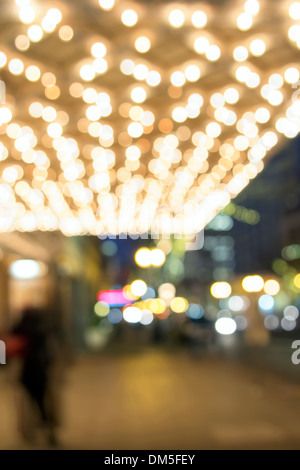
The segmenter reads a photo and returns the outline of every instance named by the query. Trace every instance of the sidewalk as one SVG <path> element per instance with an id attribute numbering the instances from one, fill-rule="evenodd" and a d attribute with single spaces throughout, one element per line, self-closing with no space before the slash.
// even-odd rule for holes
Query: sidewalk
<path id="1" fill-rule="evenodd" d="M 261 367 L 255 367 L 225 358 L 192 356 L 186 351 L 167 352 L 157 349 L 133 354 L 93 356 L 82 357 L 69 371 L 63 394 L 63 425 L 60 431 L 61 449 L 103 449 L 107 450 L 122 449 L 253 449 L 300 448 L 300 388 L 298 384 Z M 16 415 L 12 389 L 0 374 L 0 412 L 1 418 L 0 449 L 15 449 L 28 448 L 19 438 L 16 431 Z"/>

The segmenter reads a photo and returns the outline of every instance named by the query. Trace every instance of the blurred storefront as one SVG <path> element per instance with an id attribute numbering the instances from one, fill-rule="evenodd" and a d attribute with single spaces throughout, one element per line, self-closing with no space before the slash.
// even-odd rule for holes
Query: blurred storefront
<path id="1" fill-rule="evenodd" d="M 0 330 L 4 335 L 18 321 L 24 309 L 30 307 L 44 309 L 50 311 L 53 323 L 64 330 L 70 341 L 77 347 L 83 345 L 84 329 L 89 317 L 93 301 L 102 282 L 101 260 L 97 240 L 88 237 L 66 238 L 56 234 L 1 234 L 0 239 L 1 254 L 0 271 L 1 280 L 0 303 Z"/>

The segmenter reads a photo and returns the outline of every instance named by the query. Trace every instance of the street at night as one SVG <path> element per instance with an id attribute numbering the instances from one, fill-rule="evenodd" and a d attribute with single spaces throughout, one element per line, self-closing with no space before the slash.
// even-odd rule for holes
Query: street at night
<path id="1" fill-rule="evenodd" d="M 95 357 L 82 359 L 76 366 L 71 368 L 63 391 L 64 413 L 62 448 L 73 449 L 224 449 L 233 447 L 239 449 L 290 449 L 298 445 L 300 437 L 300 384 L 285 377 L 279 377 L 268 371 L 225 358 L 196 355 L 180 351 L 149 350 L 122 355 L 110 355 L 99 358 Z M 1 448 L 23 448 L 16 436 L 14 428 L 15 419 L 12 390 L 6 385 L 1 390 L 1 415 L 2 419 L 0 439 Z"/>

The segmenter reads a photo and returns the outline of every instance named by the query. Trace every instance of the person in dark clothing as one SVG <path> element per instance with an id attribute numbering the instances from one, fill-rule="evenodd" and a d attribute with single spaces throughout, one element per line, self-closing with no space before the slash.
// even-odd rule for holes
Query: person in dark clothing
<path id="1" fill-rule="evenodd" d="M 50 372 L 53 361 L 53 352 L 51 349 L 51 331 L 46 327 L 45 320 L 45 312 L 35 308 L 27 308 L 24 312 L 20 322 L 13 330 L 13 335 L 18 335 L 24 338 L 26 346 L 24 351 L 20 379 L 20 381 L 39 413 L 40 420 L 47 433 L 47 437 L 49 444 L 55 444 L 56 442 L 54 431 L 55 425 L 55 415 L 51 401 L 48 398 L 48 394 L 50 382 Z"/>

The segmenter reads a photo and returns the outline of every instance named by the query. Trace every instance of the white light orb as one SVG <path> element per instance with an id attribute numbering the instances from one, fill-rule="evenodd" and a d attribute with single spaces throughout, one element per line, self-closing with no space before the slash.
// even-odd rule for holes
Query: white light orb
<path id="1" fill-rule="evenodd" d="M 218 333 L 222 335 L 230 335 L 234 333 L 236 331 L 237 327 L 235 320 L 231 318 L 225 317 L 221 318 L 219 318 L 215 323 L 215 328 Z"/>

